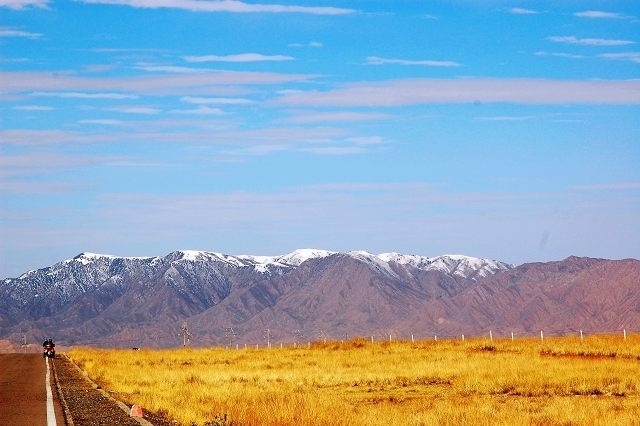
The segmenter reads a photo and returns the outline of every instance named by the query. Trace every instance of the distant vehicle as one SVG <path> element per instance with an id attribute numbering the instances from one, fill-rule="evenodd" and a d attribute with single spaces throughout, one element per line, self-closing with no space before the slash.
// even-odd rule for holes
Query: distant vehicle
<path id="1" fill-rule="evenodd" d="M 50 358 L 54 358 L 55 356 L 55 345 L 52 340 L 53 339 L 49 339 L 44 341 L 43 346 L 43 357 Z"/>

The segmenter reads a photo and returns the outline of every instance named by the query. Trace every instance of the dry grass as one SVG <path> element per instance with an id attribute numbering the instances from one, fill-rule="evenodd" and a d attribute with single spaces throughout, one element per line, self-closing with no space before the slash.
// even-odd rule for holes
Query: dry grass
<path id="1" fill-rule="evenodd" d="M 365 340 L 313 345 L 309 348 L 233 349 L 222 348 L 126 351 L 120 350 L 74 349 L 69 354 L 93 379 L 125 401 L 142 405 L 145 409 L 165 413 L 182 425 L 490 425 L 640 425 L 640 337 L 633 335 L 624 341 L 621 336 L 591 336 L 582 341 L 578 338 L 503 340 L 474 339 L 463 341 L 440 341 L 371 343 Z"/>

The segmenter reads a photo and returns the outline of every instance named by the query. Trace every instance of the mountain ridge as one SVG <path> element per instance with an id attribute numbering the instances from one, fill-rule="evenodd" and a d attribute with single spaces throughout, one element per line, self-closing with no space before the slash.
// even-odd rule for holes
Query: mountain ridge
<path id="1" fill-rule="evenodd" d="M 0 338 L 14 338 L 25 331 L 35 336 L 54 335 L 71 344 L 118 345 L 134 341 L 133 346 L 172 346 L 182 321 L 187 321 L 197 332 L 199 346 L 226 342 L 230 328 L 244 340 L 261 341 L 265 329 L 270 329 L 280 341 L 317 337 L 318 333 L 335 336 L 408 334 L 410 330 L 427 334 L 480 333 L 484 330 L 530 332 L 539 327 L 560 324 L 567 329 L 579 327 L 602 330 L 626 325 L 630 329 L 640 322 L 640 261 L 632 259 L 619 261 L 572 257 L 560 261 L 531 263 L 516 266 L 493 260 L 460 255 L 424 256 L 393 253 L 372 254 L 365 251 L 337 252 L 315 249 L 301 249 L 279 256 L 226 255 L 221 253 L 191 250 L 177 250 L 164 256 L 146 257 L 122 257 L 86 252 L 48 267 L 27 272 L 14 279 L 0 281 Z M 574 316 L 573 324 L 564 311 Z"/>

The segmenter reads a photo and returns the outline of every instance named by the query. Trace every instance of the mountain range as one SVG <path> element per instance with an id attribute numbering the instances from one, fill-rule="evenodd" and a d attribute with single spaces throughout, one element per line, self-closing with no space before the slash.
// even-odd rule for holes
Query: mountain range
<path id="1" fill-rule="evenodd" d="M 0 280 L 0 339 L 18 343 L 25 336 L 37 341 L 50 337 L 62 344 L 119 347 L 168 347 L 182 345 L 188 339 L 192 345 L 201 346 L 227 344 L 288 344 L 326 339 L 341 339 L 362 336 L 378 339 L 401 338 L 426 338 L 481 335 L 491 332 L 495 335 L 533 335 L 543 330 L 552 334 L 640 331 L 640 261 L 634 259 L 616 260 L 570 257 L 560 261 L 514 265 L 498 261 L 459 255 L 429 257 L 394 253 L 372 254 L 361 250 L 343 253 L 303 248 L 282 256 L 235 256 L 211 252 L 183 250 L 156 257 L 123 257 L 85 253 L 46 268 L 26 272 L 19 277 Z"/>

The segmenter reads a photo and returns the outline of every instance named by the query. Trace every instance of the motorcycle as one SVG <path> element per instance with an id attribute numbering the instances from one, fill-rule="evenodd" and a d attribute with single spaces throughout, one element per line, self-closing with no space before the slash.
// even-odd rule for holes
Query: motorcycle
<path id="1" fill-rule="evenodd" d="M 55 345 L 51 344 L 48 344 L 43 347 L 43 357 L 51 358 L 55 358 Z"/>

